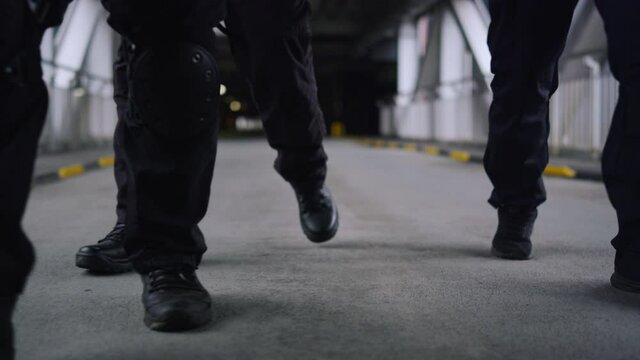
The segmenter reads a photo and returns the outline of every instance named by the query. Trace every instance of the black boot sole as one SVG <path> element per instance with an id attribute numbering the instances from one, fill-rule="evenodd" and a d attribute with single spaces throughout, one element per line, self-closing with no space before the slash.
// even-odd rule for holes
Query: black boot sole
<path id="1" fill-rule="evenodd" d="M 520 251 L 506 251 L 500 250 L 495 247 L 492 246 L 491 250 L 491 254 L 496 257 L 503 259 L 512 260 L 520 260 L 518 261 L 528 260 L 532 259 L 532 255 L 531 253 L 527 254 Z"/>
<path id="2" fill-rule="evenodd" d="M 128 272 L 133 270 L 132 263 L 127 260 L 115 260 L 107 257 L 96 255 L 88 255 L 76 254 L 76 266 L 79 268 L 85 269 L 91 272 L 102 274 L 116 274 Z"/>
<path id="3" fill-rule="evenodd" d="M 617 289 L 622 291 L 634 293 L 640 293 L 640 282 L 638 281 L 632 280 L 614 272 L 610 280 L 612 286 Z"/>
<path id="4" fill-rule="evenodd" d="M 147 312 L 145 312 L 144 323 L 148 328 L 154 331 L 165 332 L 175 332 L 191 330 L 201 327 L 209 323 L 212 319 L 212 312 L 210 311 L 203 312 L 196 314 L 185 314 L 181 312 L 176 312 L 172 314 L 167 314 L 162 318 L 155 318 Z"/>
<path id="5" fill-rule="evenodd" d="M 336 209 L 336 221 L 333 227 L 324 232 L 319 233 L 313 232 L 309 230 L 304 226 L 302 226 L 302 230 L 305 235 L 311 242 L 316 243 L 323 243 L 328 241 L 332 239 L 337 233 L 339 226 L 339 215 Z"/>

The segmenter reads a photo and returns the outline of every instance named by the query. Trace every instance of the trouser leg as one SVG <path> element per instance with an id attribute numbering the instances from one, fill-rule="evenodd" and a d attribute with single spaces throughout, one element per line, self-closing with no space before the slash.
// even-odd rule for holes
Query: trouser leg
<path id="1" fill-rule="evenodd" d="M 613 75 L 620 83 L 620 95 L 603 155 L 603 176 L 610 200 L 617 213 L 619 225 L 619 233 L 612 243 L 617 250 L 622 251 L 630 250 L 640 254 L 640 192 L 640 45 L 637 38 L 640 27 L 636 16 L 640 11 L 640 3 L 634 0 L 625 0 L 609 1 L 597 0 L 597 6 L 604 19 L 608 39 L 609 59 Z M 636 270 L 639 265 L 635 264 Z"/>
<path id="2" fill-rule="evenodd" d="M 114 136 L 113 144 L 115 157 L 114 170 L 114 176 L 117 188 L 116 207 L 117 223 L 125 223 L 126 219 L 127 205 L 126 198 L 127 200 L 127 191 L 128 187 L 127 180 L 127 170 L 121 136 L 123 132 L 117 128 L 119 128 L 126 125 L 122 120 L 118 120 Z"/>
<path id="3" fill-rule="evenodd" d="M 47 91 L 42 81 L 21 85 L 0 79 L 0 163 L 3 169 L 0 182 L 0 254 L 0 295 L 16 294 L 21 292 L 34 261 L 34 254 L 32 246 L 22 228 L 21 223 L 30 189 L 38 141 L 45 118 L 47 106 Z"/>
<path id="4" fill-rule="evenodd" d="M 159 267 L 188 265 L 196 267 L 206 248 L 203 236 L 197 225 L 207 211 L 215 158 L 218 120 L 217 111 L 219 85 L 217 71 L 212 55 L 214 42 L 212 28 L 222 17 L 220 1 L 188 0 L 165 1 L 160 4 L 150 0 L 102 0 L 110 14 L 109 23 L 136 47 L 127 57 L 128 112 L 124 126 L 119 126 L 117 135 L 121 141 L 127 172 L 127 228 L 125 246 L 137 271 L 144 273 Z"/>
<path id="5" fill-rule="evenodd" d="M 279 174 L 296 188 L 317 188 L 323 185 L 326 175 L 326 167 L 327 157 L 321 144 L 326 130 L 323 116 L 318 102 L 311 44 L 310 15 L 310 3 L 306 0 L 286 0 L 280 1 L 258 0 L 230 0 L 228 4 L 228 15 L 226 22 L 234 56 L 242 71 L 248 80 L 256 103 L 263 121 L 270 146 L 277 150 L 277 158 L 274 165 Z"/>
<path id="6" fill-rule="evenodd" d="M 492 58 L 491 67 L 495 77 L 492 83 L 493 99 L 489 115 L 490 122 L 488 143 L 484 159 L 485 169 L 494 187 L 489 202 L 494 206 L 536 207 L 546 200 L 546 194 L 542 179 L 543 172 L 548 162 L 549 100 L 558 85 L 558 61 L 564 46 L 577 0 L 492 0 L 489 5 L 492 19 L 489 31 L 488 42 Z"/>
<path id="7" fill-rule="evenodd" d="M 34 262 L 34 252 L 32 246 L 22 228 L 21 224 L 30 190 L 38 141 L 45 118 L 48 102 L 47 92 L 41 76 L 39 45 L 41 33 L 26 3 L 15 0 L 8 0 L 0 5 L 0 87 L 0 163 L 2 170 L 0 177 L 0 297 L 13 296 L 21 292 Z"/>
<path id="8" fill-rule="evenodd" d="M 129 48 L 127 42 L 123 39 L 118 50 L 118 56 L 113 66 L 114 72 L 114 100 L 116 104 L 118 120 L 114 136 L 113 143 L 115 158 L 114 171 L 114 175 L 117 188 L 117 203 L 116 207 L 117 223 L 125 223 L 126 219 L 127 177 L 127 167 L 125 161 L 125 156 L 121 138 L 122 130 L 120 127 L 125 126 L 125 118 L 127 113 L 128 91 L 126 54 Z"/>
<path id="9" fill-rule="evenodd" d="M 17 295 L 22 292 L 35 260 L 35 254 L 31 243 L 22 229 L 21 223 L 30 190 L 38 141 L 45 118 L 47 107 L 47 91 L 41 80 L 27 84 L 17 85 L 11 81 L 0 78 L 0 162 L 3 170 L 0 178 L 0 259 L 0 358 L 13 359 L 13 332 L 11 326 L 11 319 Z"/>

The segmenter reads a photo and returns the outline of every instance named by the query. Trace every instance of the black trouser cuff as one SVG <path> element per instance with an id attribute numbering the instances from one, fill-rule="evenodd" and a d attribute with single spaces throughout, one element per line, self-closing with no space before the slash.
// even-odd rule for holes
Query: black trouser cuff
<path id="1" fill-rule="evenodd" d="M 321 188 L 325 182 L 327 170 L 327 157 L 321 145 L 317 147 L 305 149 L 304 148 L 296 149 L 278 150 L 278 157 L 275 162 L 274 167 L 278 173 L 298 191 L 307 191 Z"/>

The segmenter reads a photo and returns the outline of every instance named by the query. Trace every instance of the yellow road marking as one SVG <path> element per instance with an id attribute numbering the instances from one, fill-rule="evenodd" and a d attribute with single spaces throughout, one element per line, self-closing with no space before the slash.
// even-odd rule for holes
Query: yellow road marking
<path id="1" fill-rule="evenodd" d="M 440 151 L 441 150 L 437 147 L 433 146 L 429 146 L 424 149 L 425 152 L 431 155 L 439 155 Z"/>
<path id="2" fill-rule="evenodd" d="M 572 178 L 576 177 L 576 171 L 573 169 L 567 166 L 551 165 L 547 166 L 544 172 L 545 175 L 552 176 Z"/>
<path id="3" fill-rule="evenodd" d="M 452 151 L 449 155 L 449 157 L 455 160 L 459 161 L 468 162 L 471 158 L 471 157 L 470 153 L 461 151 Z"/>
<path id="4" fill-rule="evenodd" d="M 404 150 L 409 151 L 417 151 L 418 145 L 414 143 L 408 143 L 403 145 Z"/>
<path id="5" fill-rule="evenodd" d="M 58 170 L 58 174 L 60 178 L 66 178 L 76 176 L 81 174 L 85 172 L 84 166 L 80 165 L 74 165 L 70 166 L 61 168 Z"/>
<path id="6" fill-rule="evenodd" d="M 552 176 L 570 178 L 574 178 L 577 176 L 577 172 L 572 167 L 557 165 L 550 165 L 545 168 L 544 174 L 548 176 Z M 381 148 L 385 147 L 389 149 L 395 149 L 399 148 L 399 142 L 389 142 L 387 143 L 383 140 L 375 140 L 368 138 L 360 140 L 363 144 L 371 146 L 372 145 L 377 148 Z M 457 161 L 468 162 L 471 160 L 471 155 L 469 152 L 461 151 L 452 151 L 448 154 L 450 158 Z M 71 167 L 64 168 L 59 171 L 60 177 L 64 177 L 73 176 L 85 172 L 82 166 L 78 169 L 76 165 Z M 426 146 L 423 151 L 431 155 L 440 155 L 440 148 L 435 146 Z M 113 157 L 104 157 L 99 160 L 100 166 L 113 166 Z M 418 145 L 414 143 L 407 143 L 402 145 L 402 149 L 409 151 L 417 151 Z"/>
<path id="7" fill-rule="evenodd" d="M 342 137 L 346 135 L 346 128 L 344 124 L 344 123 L 338 121 L 331 123 L 330 132 L 331 136 L 336 137 Z"/>
<path id="8" fill-rule="evenodd" d="M 105 156 L 98 159 L 98 163 L 100 167 L 109 167 L 114 166 L 115 162 L 115 160 L 114 156 Z"/>

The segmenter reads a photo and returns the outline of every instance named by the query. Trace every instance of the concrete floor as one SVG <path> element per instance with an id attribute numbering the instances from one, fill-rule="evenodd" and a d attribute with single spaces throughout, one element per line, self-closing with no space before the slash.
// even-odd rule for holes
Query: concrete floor
<path id="1" fill-rule="evenodd" d="M 141 286 L 138 275 L 92 276 L 73 267 L 74 253 L 82 245 L 94 242 L 113 226 L 115 188 L 110 170 L 102 170 L 55 184 L 35 188 L 24 224 L 39 250 L 38 263 L 15 316 L 18 359 L 325 359 L 446 359 L 640 359 L 640 297 L 619 292 L 608 286 L 614 254 L 608 242 L 616 232 L 615 219 L 601 184 L 557 179 L 547 180 L 550 200 L 542 208 L 534 240 L 536 259 L 526 262 L 501 261 L 489 256 L 489 245 L 497 217 L 485 201 L 491 187 L 480 167 L 420 154 L 366 148 L 350 142 L 328 142 L 327 149 L 331 158 L 329 183 L 339 204 L 342 228 L 333 242 L 318 246 L 310 243 L 300 233 L 293 193 L 271 168 L 274 155 L 263 140 L 221 141 L 210 210 L 202 225 L 210 247 L 198 275 L 212 294 L 217 314 L 214 323 L 202 330 L 178 334 L 153 333 L 142 325 Z"/>

